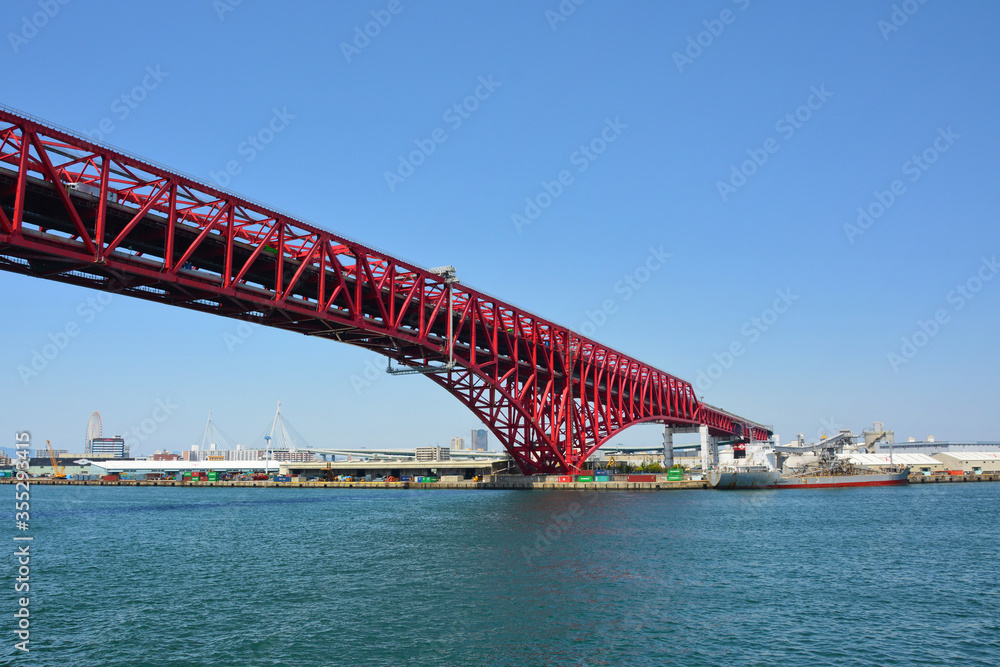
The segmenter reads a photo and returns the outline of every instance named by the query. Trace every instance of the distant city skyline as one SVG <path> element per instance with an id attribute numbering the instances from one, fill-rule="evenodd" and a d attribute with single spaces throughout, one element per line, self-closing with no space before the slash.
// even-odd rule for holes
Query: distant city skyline
<path id="1" fill-rule="evenodd" d="M 150 455 L 158 451 L 178 453 L 199 449 L 203 446 L 201 442 L 194 442 L 183 444 L 160 442 L 157 438 L 155 425 L 158 421 L 154 418 L 149 419 L 148 436 L 144 433 L 142 423 L 133 427 L 123 435 L 119 434 L 113 438 L 122 438 L 127 448 L 131 448 L 132 454 L 141 456 Z M 249 443 L 261 440 L 261 434 L 266 433 L 271 424 L 273 414 L 266 419 L 266 426 L 253 438 L 246 441 L 237 440 L 226 444 L 209 442 L 205 444 L 206 450 L 213 448 L 226 451 L 240 448 L 246 450 L 252 449 Z M 316 444 L 307 441 L 302 445 L 319 449 L 340 447 L 353 448 L 380 448 L 370 444 L 341 444 L 336 445 Z M 88 454 L 90 445 L 85 437 L 78 451 L 68 446 L 61 451 L 71 452 L 77 451 Z M 397 443 L 400 448 L 413 448 L 424 445 L 415 441 L 407 443 Z M 220 429 L 215 423 L 218 419 L 212 418 L 213 427 L 221 433 L 228 432 L 228 429 Z M 450 438 L 452 449 L 456 440 L 466 443 L 463 437 Z M 471 430 L 473 434 L 484 430 L 482 426 Z M 200 432 L 197 437 L 200 441 L 204 433 Z M 99 409 L 93 414 L 104 414 Z M 108 421 L 113 426 L 115 421 Z M 113 427 L 107 432 L 113 432 Z"/>

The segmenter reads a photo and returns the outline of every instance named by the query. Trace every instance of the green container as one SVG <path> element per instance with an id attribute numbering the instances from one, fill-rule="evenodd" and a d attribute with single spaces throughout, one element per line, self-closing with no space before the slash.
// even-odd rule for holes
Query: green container
<path id="1" fill-rule="evenodd" d="M 684 481 L 684 474 L 682 470 L 670 469 L 667 476 L 668 481 Z"/>
<path id="2" fill-rule="evenodd" d="M 588 483 L 594 481 L 594 477 L 591 475 L 578 475 L 577 478 L 577 482 Z"/>

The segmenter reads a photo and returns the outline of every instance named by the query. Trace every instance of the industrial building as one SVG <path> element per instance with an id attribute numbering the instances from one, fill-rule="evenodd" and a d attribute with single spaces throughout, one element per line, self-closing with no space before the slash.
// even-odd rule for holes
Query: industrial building
<path id="1" fill-rule="evenodd" d="M 912 438 L 906 442 L 897 442 L 893 444 L 893 452 L 916 453 L 934 455 L 943 452 L 966 452 L 970 453 L 993 452 L 1000 452 L 1000 441 L 938 441 L 931 435 L 926 440 L 918 441 Z M 888 447 L 880 447 L 879 452 L 888 452 Z"/>
<path id="2" fill-rule="evenodd" d="M 276 460 L 250 462 L 244 461 L 199 461 L 195 462 L 179 460 L 173 461 L 103 459 L 91 462 L 91 474 L 103 475 L 108 474 L 126 474 L 130 473 L 175 475 L 185 472 L 208 471 L 235 473 L 263 471 L 277 472 L 281 464 Z"/>
<path id="3" fill-rule="evenodd" d="M 958 452 L 948 451 L 938 453 L 933 457 L 942 463 L 945 469 L 952 471 L 961 471 L 972 474 L 987 474 L 1000 472 L 1000 452 Z"/>
<path id="4" fill-rule="evenodd" d="M 282 463 L 280 467 L 280 475 L 304 477 L 308 479 L 324 479 L 336 476 L 351 476 L 356 478 L 373 477 L 419 477 L 430 476 L 443 478 L 470 479 L 476 476 L 487 477 L 494 474 L 517 474 L 516 470 L 511 469 L 512 464 L 511 460 L 494 458 L 481 460 L 469 459 L 438 461 L 397 460 L 393 461 L 382 460 L 298 463 Z"/>
<path id="5" fill-rule="evenodd" d="M 75 478 L 80 476 L 131 473 L 160 474 L 175 474 L 187 471 L 247 472 L 254 471 L 266 471 L 277 472 L 281 463 L 275 460 L 247 462 L 234 461 L 204 462 L 194 462 L 179 460 L 153 459 L 122 459 L 109 457 L 91 460 L 78 457 L 59 457 L 56 462 L 60 473 Z M 48 477 L 56 474 L 49 457 L 29 459 L 28 474 L 33 477 Z M 0 464 L 0 469 L 13 469 L 10 463 L 5 466 Z"/>
<path id="6" fill-rule="evenodd" d="M 63 474 L 76 476 L 80 475 L 101 474 L 100 471 L 92 472 L 93 465 L 88 460 L 85 464 L 77 463 L 83 459 L 77 458 L 57 457 L 57 464 Z M 29 458 L 28 474 L 32 476 L 51 476 L 55 474 L 50 458 L 47 456 Z"/>
<path id="7" fill-rule="evenodd" d="M 891 455 L 887 453 L 851 453 L 848 458 L 851 464 L 859 467 L 870 468 L 879 468 L 890 465 L 905 466 L 910 467 L 911 474 L 918 473 L 931 473 L 944 472 L 946 465 L 936 458 L 920 453 L 901 453 L 895 452 Z"/>

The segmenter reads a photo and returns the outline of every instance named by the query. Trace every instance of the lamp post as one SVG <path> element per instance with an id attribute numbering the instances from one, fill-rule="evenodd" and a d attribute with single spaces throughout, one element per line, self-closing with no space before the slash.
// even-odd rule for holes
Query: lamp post
<path id="1" fill-rule="evenodd" d="M 265 474 L 269 476 L 269 442 L 272 436 L 268 435 L 264 435 L 265 443 Z"/>

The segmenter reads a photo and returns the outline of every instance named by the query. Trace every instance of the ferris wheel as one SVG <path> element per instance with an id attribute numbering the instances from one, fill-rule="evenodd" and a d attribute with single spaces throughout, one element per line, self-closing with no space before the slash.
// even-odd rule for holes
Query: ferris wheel
<path id="1" fill-rule="evenodd" d="M 93 439 L 102 437 L 102 423 L 101 418 L 98 412 L 94 411 L 91 415 L 88 422 L 85 445 L 85 451 L 89 451 Z"/>

